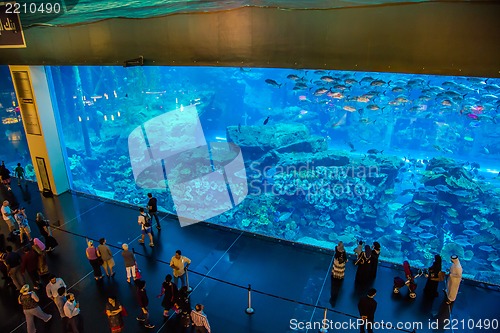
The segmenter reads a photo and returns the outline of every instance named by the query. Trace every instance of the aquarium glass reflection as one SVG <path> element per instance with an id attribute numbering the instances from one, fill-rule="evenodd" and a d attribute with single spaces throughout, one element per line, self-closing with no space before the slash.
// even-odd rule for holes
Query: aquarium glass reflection
<path id="1" fill-rule="evenodd" d="M 20 110 L 18 106 L 14 88 L 8 66 L 0 66 L 0 112 L 1 118 L 0 131 L 4 134 L 0 136 L 0 160 L 5 162 L 6 167 L 10 172 L 10 176 L 14 178 L 17 165 L 19 162 L 25 171 L 25 178 L 31 180 L 35 180 L 35 172 L 31 161 L 30 154 L 21 117 Z"/>
<path id="2" fill-rule="evenodd" d="M 340 241 L 353 250 L 357 240 L 381 243 L 383 260 L 401 264 L 405 259 L 416 267 L 429 267 L 436 252 L 446 260 L 453 254 L 459 255 L 467 278 L 500 284 L 499 240 L 500 236 L 500 131 L 497 124 L 500 119 L 500 79 L 321 70 L 185 67 L 51 67 L 74 190 L 145 207 L 148 191 L 158 198 L 160 210 L 179 214 L 187 224 L 201 220 L 285 240 L 331 249 Z"/>

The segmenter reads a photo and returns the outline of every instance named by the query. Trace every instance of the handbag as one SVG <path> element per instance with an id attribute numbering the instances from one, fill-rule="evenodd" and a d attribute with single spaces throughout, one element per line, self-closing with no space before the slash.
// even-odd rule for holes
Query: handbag
<path id="1" fill-rule="evenodd" d="M 123 317 L 128 316 L 128 313 L 125 307 L 122 305 L 122 309 L 121 314 Z"/>
<path id="2" fill-rule="evenodd" d="M 95 248 L 95 253 L 97 258 L 97 262 L 101 267 L 104 263 L 104 261 L 101 256 L 98 255 L 97 248 Z"/>
<path id="3" fill-rule="evenodd" d="M 140 269 L 138 267 L 137 263 L 135 263 L 135 270 L 136 276 L 135 274 L 135 279 L 138 280 L 142 278 L 142 275 Z"/>

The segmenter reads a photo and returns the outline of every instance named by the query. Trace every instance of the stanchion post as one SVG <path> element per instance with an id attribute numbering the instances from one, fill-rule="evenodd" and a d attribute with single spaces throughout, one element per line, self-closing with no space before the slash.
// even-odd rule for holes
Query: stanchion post
<path id="1" fill-rule="evenodd" d="M 324 315 L 322 327 L 320 331 L 318 332 L 322 333 L 326 333 L 328 332 L 327 327 L 328 327 L 327 324 L 327 311 L 328 311 L 326 307 L 324 310 Z"/>
<path id="2" fill-rule="evenodd" d="M 254 309 L 252 308 L 251 301 L 251 286 L 249 283 L 248 288 L 248 306 L 246 310 L 245 309 L 246 314 L 250 315 L 254 314 Z"/>
<path id="3" fill-rule="evenodd" d="M 186 281 L 187 291 L 190 292 L 192 291 L 192 289 L 189 284 L 188 269 L 186 266 L 185 271 L 186 277 Z"/>

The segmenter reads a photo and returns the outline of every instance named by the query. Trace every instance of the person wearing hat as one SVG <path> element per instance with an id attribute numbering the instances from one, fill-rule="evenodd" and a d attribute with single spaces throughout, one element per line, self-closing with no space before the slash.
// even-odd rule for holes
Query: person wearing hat
<path id="1" fill-rule="evenodd" d="M 463 271 L 459 260 L 457 255 L 451 255 L 452 266 L 450 268 L 448 281 L 447 284 L 447 290 L 446 295 L 447 297 L 446 304 L 450 304 L 455 301 L 458 292 L 462 277 L 462 273 Z"/>
<path id="2" fill-rule="evenodd" d="M 46 313 L 42 310 L 38 304 L 39 300 L 38 295 L 34 292 L 30 291 L 30 287 L 27 283 L 21 287 L 19 298 L 18 296 L 18 303 L 22 305 L 23 311 L 25 315 L 27 326 L 27 333 L 35 333 L 36 329 L 34 321 L 34 317 L 37 317 L 41 319 L 45 322 L 47 322 L 52 319 L 52 315 Z"/>
<path id="3" fill-rule="evenodd" d="M 373 288 L 368 290 L 367 295 L 361 298 L 358 304 L 358 308 L 362 323 L 360 326 L 360 332 L 363 333 L 365 332 L 365 325 L 369 333 L 373 333 L 374 315 L 377 307 L 377 303 L 374 299 L 377 291 Z"/>
<path id="4" fill-rule="evenodd" d="M 333 307 L 335 303 L 338 296 L 339 291 L 343 281 L 344 281 L 345 271 L 346 262 L 348 261 L 343 242 L 341 240 L 335 248 L 334 260 L 332 269 L 331 274 L 331 297 L 330 301 Z"/>

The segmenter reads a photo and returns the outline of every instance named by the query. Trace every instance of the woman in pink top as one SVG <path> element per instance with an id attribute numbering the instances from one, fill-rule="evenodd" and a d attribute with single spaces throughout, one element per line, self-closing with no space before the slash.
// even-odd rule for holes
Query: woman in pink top
<path id="1" fill-rule="evenodd" d="M 92 267 L 94 272 L 94 276 L 95 280 L 97 280 L 102 279 L 102 275 L 101 266 L 99 262 L 99 259 L 100 255 L 98 251 L 94 246 L 92 240 L 88 240 L 87 245 L 88 243 L 88 246 L 86 250 L 86 255 Z"/>

